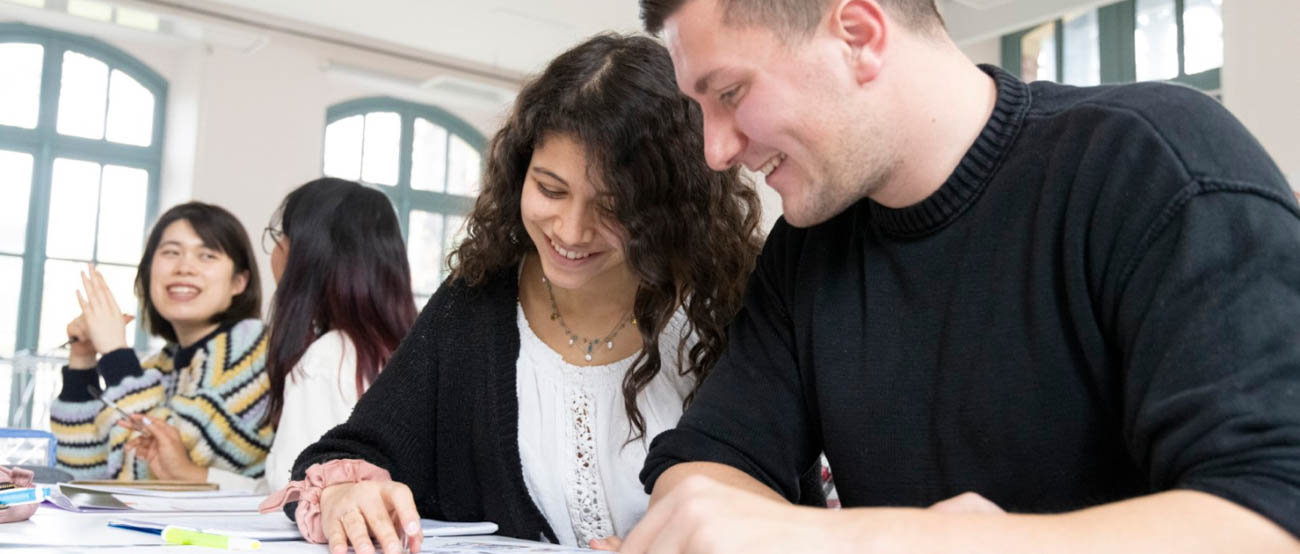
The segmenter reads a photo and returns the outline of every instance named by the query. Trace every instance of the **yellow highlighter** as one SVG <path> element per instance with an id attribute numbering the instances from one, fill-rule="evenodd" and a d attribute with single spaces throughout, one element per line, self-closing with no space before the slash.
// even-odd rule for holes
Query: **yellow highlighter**
<path id="1" fill-rule="evenodd" d="M 202 531 L 192 528 L 128 519 L 111 520 L 106 524 L 110 527 L 158 535 L 168 544 L 189 545 L 194 545 L 231 550 L 257 550 L 261 548 L 261 541 L 242 537 L 234 537 Z"/>
<path id="2" fill-rule="evenodd" d="M 255 539 L 236 537 L 204 532 L 196 529 L 169 525 L 162 529 L 161 536 L 166 544 L 193 545 L 231 550 L 257 550 L 261 548 L 261 542 Z"/>

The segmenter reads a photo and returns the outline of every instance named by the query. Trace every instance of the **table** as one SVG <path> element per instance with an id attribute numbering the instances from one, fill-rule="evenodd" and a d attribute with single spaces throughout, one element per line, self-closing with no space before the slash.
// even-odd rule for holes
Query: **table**
<path id="1" fill-rule="evenodd" d="M 255 514 L 233 514 L 229 512 L 210 512 L 133 514 L 129 512 L 97 513 L 74 513 L 43 505 L 29 521 L 0 524 L 0 551 L 19 547 L 24 554 L 122 553 L 135 552 L 200 554 L 219 550 L 193 546 L 161 545 L 157 536 L 106 526 L 109 519 L 138 518 L 160 521 L 198 516 L 216 516 L 225 518 L 254 517 Z M 591 553 L 586 550 L 497 536 L 473 536 L 469 537 L 425 537 L 421 552 L 442 554 L 461 553 Z M 327 546 L 298 541 L 266 541 L 258 552 L 271 554 L 300 552 L 319 554 L 328 552 Z"/>

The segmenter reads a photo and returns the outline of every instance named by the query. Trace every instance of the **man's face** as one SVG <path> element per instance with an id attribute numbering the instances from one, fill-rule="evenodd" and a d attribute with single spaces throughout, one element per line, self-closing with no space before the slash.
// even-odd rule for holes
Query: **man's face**
<path id="1" fill-rule="evenodd" d="M 854 78 L 848 48 L 820 26 L 808 40 L 791 37 L 783 42 L 775 30 L 759 25 L 724 24 L 719 0 L 689 0 L 665 21 L 664 38 L 674 63 L 679 88 L 699 103 L 704 115 L 705 155 L 710 166 L 719 171 L 738 164 L 765 175 L 767 184 L 781 195 L 785 218 L 795 226 L 810 226 L 827 220 L 861 198 L 884 177 L 879 173 L 891 167 L 889 153 L 877 119 L 855 108 L 860 86 Z"/>

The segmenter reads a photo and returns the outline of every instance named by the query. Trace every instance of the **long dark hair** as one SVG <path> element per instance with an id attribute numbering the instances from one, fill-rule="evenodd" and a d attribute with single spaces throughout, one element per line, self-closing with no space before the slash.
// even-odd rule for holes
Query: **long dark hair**
<path id="1" fill-rule="evenodd" d="M 348 337 L 356 350 L 355 384 L 359 395 L 375 378 L 416 319 L 416 313 L 405 246 L 393 207 L 383 193 L 343 179 L 323 178 L 302 185 L 290 193 L 277 211 L 280 229 L 288 243 L 288 256 L 272 302 L 267 369 L 271 385 L 269 420 L 277 424 L 283 406 L 285 381 L 310 344 L 324 333 L 335 329 Z"/>
<path id="2" fill-rule="evenodd" d="M 179 342 L 174 328 L 157 309 L 150 295 L 152 262 L 164 232 L 172 223 L 183 220 L 189 223 L 205 247 L 221 252 L 232 260 L 234 275 L 246 274 L 247 282 L 243 292 L 233 297 L 230 306 L 222 312 L 214 315 L 210 322 L 227 325 L 246 319 L 259 317 L 261 309 L 261 289 L 257 265 L 249 238 L 244 227 L 234 215 L 219 206 L 197 202 L 187 202 L 167 210 L 154 225 L 148 238 L 136 275 L 135 292 L 143 308 L 144 322 L 151 334 L 173 343 Z"/>
<path id="3" fill-rule="evenodd" d="M 481 193 L 467 221 L 467 239 L 449 255 L 453 279 L 461 279 L 471 286 L 483 282 L 488 273 L 514 266 L 535 249 L 524 228 L 520 211 L 521 191 L 534 148 L 549 135 L 569 135 L 585 148 L 593 177 L 604 199 L 601 208 L 611 221 L 617 222 L 625 237 L 628 265 L 639 281 L 633 308 L 644 346 L 623 380 L 625 408 L 633 429 L 632 441 L 645 436 L 644 422 L 635 398 L 661 370 L 659 336 L 680 304 L 699 342 L 690 349 L 687 360 L 678 360 L 682 373 L 701 382 L 726 345 L 726 325 L 739 309 L 745 282 L 761 247 L 758 198 L 752 186 L 740 179 L 736 170 L 713 172 L 703 157 L 702 115 L 697 105 L 677 90 L 669 53 L 651 38 L 605 34 L 591 38 L 554 59 L 542 74 L 523 88 L 508 119 L 492 140 Z"/>

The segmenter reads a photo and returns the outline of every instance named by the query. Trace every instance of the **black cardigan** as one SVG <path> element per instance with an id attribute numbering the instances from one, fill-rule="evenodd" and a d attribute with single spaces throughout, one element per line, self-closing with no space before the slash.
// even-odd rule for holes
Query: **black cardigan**
<path id="1" fill-rule="evenodd" d="M 524 484 L 517 437 L 516 364 L 520 347 L 516 308 L 518 295 L 517 270 L 513 268 L 491 275 L 484 284 L 471 288 L 459 283 L 446 283 L 435 294 L 374 384 L 359 400 L 347 422 L 335 427 L 297 457 L 291 478 L 302 479 L 309 466 L 340 458 L 361 459 L 390 471 L 392 478 L 409 486 L 422 517 L 453 521 L 491 521 L 499 524 L 499 534 L 520 538 L 558 542 L 547 522 L 533 502 Z"/>
<path id="2" fill-rule="evenodd" d="M 525 539 L 559 542 L 525 487 L 518 447 L 518 400 L 516 390 L 516 366 L 521 343 L 517 323 L 518 269 L 516 265 L 489 276 L 485 282 L 475 287 L 448 281 L 435 293 L 376 382 L 359 400 L 347 422 L 337 426 L 304 451 L 295 462 L 291 478 L 301 480 L 309 466 L 335 459 L 361 459 L 388 470 L 394 480 L 409 485 L 421 517 L 452 521 L 490 521 L 499 524 L 499 534 Z M 813 464 L 801 477 L 799 502 L 811 506 L 826 506 L 820 482 L 821 464 Z M 285 512 L 292 518 L 296 503 L 286 506 Z"/>

